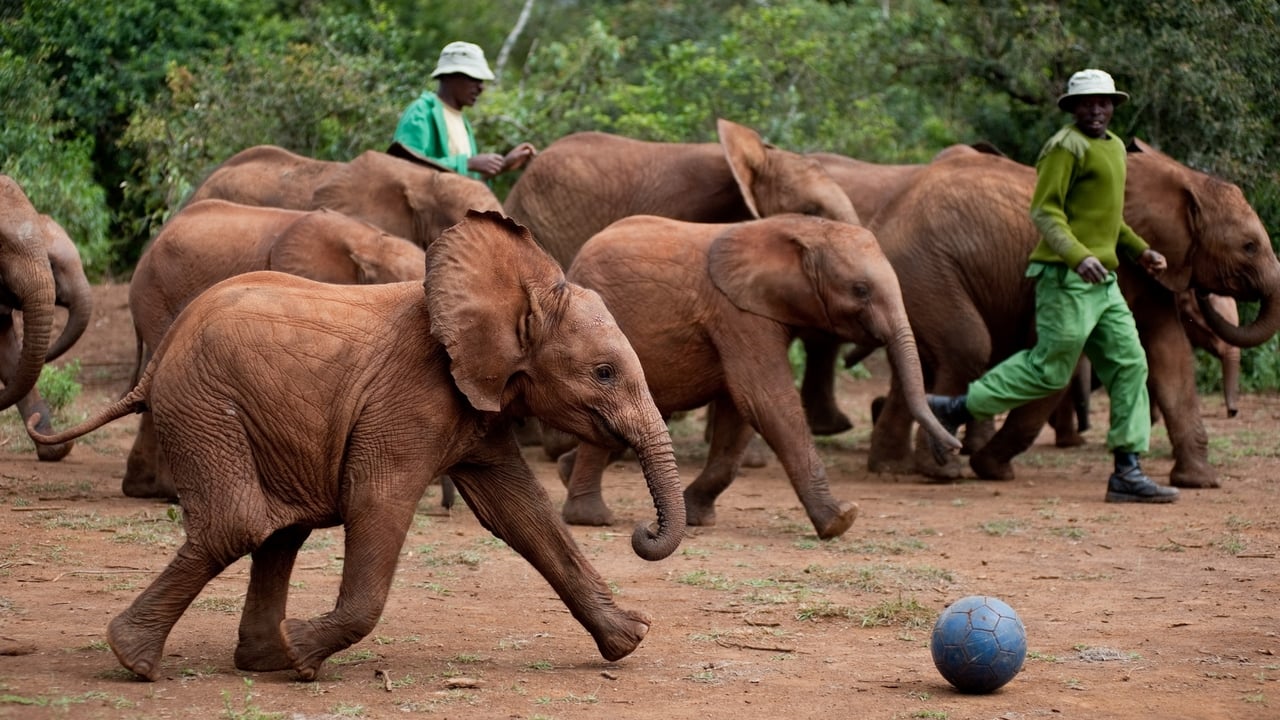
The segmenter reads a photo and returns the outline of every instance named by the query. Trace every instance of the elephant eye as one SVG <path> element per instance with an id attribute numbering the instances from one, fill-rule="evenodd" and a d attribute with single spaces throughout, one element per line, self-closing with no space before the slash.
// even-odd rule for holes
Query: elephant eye
<path id="1" fill-rule="evenodd" d="M 593 374 L 596 380 L 603 384 L 607 384 L 612 383 L 616 376 L 616 372 L 613 366 L 608 364 L 602 364 L 596 366 L 593 370 Z"/>
<path id="2" fill-rule="evenodd" d="M 1258 243 L 1255 241 L 1248 241 L 1245 246 L 1244 250 L 1246 254 L 1251 256 L 1257 254 L 1258 250 Z"/>
<path id="3" fill-rule="evenodd" d="M 857 283 L 853 285 L 851 290 L 853 297 L 859 300 L 866 300 L 870 298 L 871 294 L 871 289 L 865 284 L 861 283 Z"/>

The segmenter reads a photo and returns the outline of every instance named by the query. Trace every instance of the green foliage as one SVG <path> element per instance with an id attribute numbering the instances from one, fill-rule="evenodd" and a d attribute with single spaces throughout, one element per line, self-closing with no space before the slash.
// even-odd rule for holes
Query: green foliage
<path id="1" fill-rule="evenodd" d="M 60 368 L 49 365 L 45 365 L 37 382 L 37 390 L 46 402 L 55 413 L 60 412 L 71 404 L 80 394 L 82 387 L 78 380 L 80 372 L 80 361 L 76 359 L 69 362 Z"/>
<path id="2" fill-rule="evenodd" d="M 53 77 L 50 67 L 4 49 L 0 51 L 0 117 L 6 118 L 0 125 L 0 171 L 16 180 L 39 211 L 52 217 L 61 224 L 78 247 L 87 272 L 94 276 L 102 275 L 111 262 L 111 249 L 108 239 L 109 214 L 103 189 L 93 178 L 92 156 L 94 145 L 91 138 L 83 137 L 59 140 L 71 126 L 70 122 L 54 120 L 55 108 L 63 82 Z"/>
<path id="3" fill-rule="evenodd" d="M 992 3 L 981 0 L 937 0 L 654 3 L 641 0 L 573 0 L 534 3 L 527 24 L 515 33 L 526 0 L 119 0 L 109 3 L 50 0 L 23 3 L 0 14 L 0 170 L 16 177 L 39 208 L 68 228 L 93 276 L 128 274 L 152 234 L 215 165 L 252 144 L 275 144 L 314 158 L 347 160 L 367 149 L 385 149 L 401 110 L 418 94 L 433 87 L 428 75 L 443 44 L 462 38 L 481 44 L 498 74 L 470 115 L 481 147 L 503 151 L 526 139 L 542 147 L 569 133 L 595 129 L 656 141 L 711 142 L 719 116 L 749 125 L 774 144 L 798 151 L 826 150 L 876 162 L 920 162 L 951 143 L 990 140 L 1017 161 L 1031 162 L 1047 134 L 1066 120 L 1053 104 L 1070 72 L 1088 66 L 1107 68 L 1134 99 L 1117 110 L 1113 130 L 1141 137 L 1188 164 L 1239 184 L 1269 228 L 1280 222 L 1280 92 L 1280 36 L 1274 0 L 1081 0 Z M 1248 389 L 1280 388 L 1280 364 L 1274 343 L 1245 353 L 1243 383 Z M 494 183 L 501 198 L 515 178 L 507 174 Z"/>

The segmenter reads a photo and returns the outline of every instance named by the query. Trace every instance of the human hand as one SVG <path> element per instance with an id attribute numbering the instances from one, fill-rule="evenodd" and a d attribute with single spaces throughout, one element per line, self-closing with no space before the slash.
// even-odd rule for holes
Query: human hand
<path id="1" fill-rule="evenodd" d="M 1158 275 L 1167 269 L 1167 262 L 1165 257 L 1160 253 L 1152 249 L 1147 249 L 1138 258 L 1140 265 L 1150 274 L 1154 276 Z"/>
<path id="2" fill-rule="evenodd" d="M 1082 279 L 1091 284 L 1096 284 L 1102 282 L 1109 274 L 1104 265 L 1096 257 L 1088 256 L 1075 267 L 1075 271 Z"/>
<path id="3" fill-rule="evenodd" d="M 485 153 L 470 157 L 467 164 L 468 170 L 479 173 L 487 178 L 491 178 L 503 171 L 504 157 L 496 153 Z"/>
<path id="4" fill-rule="evenodd" d="M 502 168 L 502 172 L 521 168 L 538 153 L 536 149 L 531 143 L 525 142 L 520 144 L 507 153 L 504 159 Z"/>

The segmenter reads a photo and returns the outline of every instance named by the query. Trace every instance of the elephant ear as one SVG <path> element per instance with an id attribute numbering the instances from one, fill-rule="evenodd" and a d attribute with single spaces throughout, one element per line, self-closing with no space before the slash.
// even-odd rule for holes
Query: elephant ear
<path id="1" fill-rule="evenodd" d="M 358 270 L 351 257 L 350 249 L 341 233 L 336 234 L 327 230 L 325 226 L 332 222 L 332 217 L 326 218 L 325 213 L 333 214 L 332 210 L 321 210 L 307 213 L 289 225 L 277 238 L 268 252 L 266 269 L 284 272 L 316 281 L 340 284 L 354 284 L 359 282 Z"/>
<path id="2" fill-rule="evenodd" d="M 758 133 L 747 127 L 722 118 L 717 120 L 717 131 L 729 165 L 749 211 L 755 219 L 762 217 L 755 198 L 754 187 L 766 165 L 767 159 L 767 146 Z"/>
<path id="3" fill-rule="evenodd" d="M 791 326 L 810 327 L 831 327 L 824 307 L 814 285 L 815 255 L 806 239 L 784 228 L 780 231 L 769 220 L 734 224 L 713 241 L 708 253 L 708 272 L 713 283 L 736 307 Z"/>
<path id="4" fill-rule="evenodd" d="M 469 211 L 462 221 L 444 231 L 427 249 L 426 298 L 433 336 L 444 346 L 451 360 L 451 373 L 458 388 L 478 411 L 497 412 L 502 409 L 504 390 L 512 376 L 523 369 L 548 320 L 555 293 L 546 292 L 567 285 L 561 268 L 537 243 L 526 228 L 495 211 Z"/>

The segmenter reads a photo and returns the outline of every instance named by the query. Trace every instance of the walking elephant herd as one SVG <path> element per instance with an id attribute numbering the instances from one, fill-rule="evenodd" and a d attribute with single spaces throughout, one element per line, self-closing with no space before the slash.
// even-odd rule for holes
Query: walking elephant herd
<path id="1" fill-rule="evenodd" d="M 344 163 L 312 160 L 271 145 L 249 148 L 219 165 L 160 230 L 137 263 L 128 291 L 138 351 L 132 390 L 74 427 L 56 432 L 34 385 L 43 365 L 68 349 L 89 324 L 89 286 L 70 238 L 0 175 L 0 270 L 6 310 L 0 407 L 17 404 L 43 460 L 59 460 L 78 437 L 126 415 L 142 415 L 121 488 L 129 497 L 177 499 L 188 537 L 166 569 L 108 627 L 108 642 L 121 664 L 142 678 L 157 680 L 167 635 L 204 586 L 238 558 L 253 556 L 234 658 L 238 669 L 317 676 L 325 659 L 366 637 L 379 620 L 416 505 L 432 481 L 450 482 L 482 525 L 535 566 L 610 661 L 631 654 L 650 628 L 647 615 L 622 609 L 564 525 L 612 525 L 601 481 L 611 461 L 630 448 L 638 456 L 657 516 L 631 535 L 637 556 L 659 561 L 677 550 L 688 526 L 715 525 L 717 500 L 732 484 L 757 433 L 775 454 L 820 539 L 840 537 L 854 526 L 860 507 L 834 496 L 814 438 L 852 427 L 833 390 L 838 366 L 884 347 L 893 373 L 875 410 L 866 471 L 957 479 L 964 459 L 978 479 L 1013 479 L 1016 459 L 1051 421 L 1062 446 L 1079 442 L 1077 414 L 1091 387 L 1087 362 L 1078 369 L 1076 386 L 953 436 L 930 412 L 925 393 L 954 395 L 998 361 L 1034 343 L 1034 290 L 1023 271 L 1039 236 L 1028 215 L 1036 171 L 982 144 L 952 146 L 925 164 L 887 165 L 773 147 L 750 128 L 720 119 L 717 143 L 652 143 L 590 131 L 561 138 L 533 159 L 502 202 L 483 181 L 374 151 Z M 1221 357 L 1230 410 L 1234 406 L 1241 347 L 1257 346 L 1280 329 L 1280 267 L 1265 228 L 1237 186 L 1190 168 L 1137 139 L 1130 144 L 1124 218 L 1169 264 L 1158 280 L 1124 263 L 1117 273 L 1148 356 L 1151 397 L 1173 448 L 1172 486 L 1217 488 L 1196 390 L 1193 347 Z M 286 617 L 293 560 L 312 529 L 341 525 L 345 531 L 345 568 L 334 610 L 307 620 Z M 666 420 L 708 406 L 707 459 L 691 483 L 680 479 Z M 557 505 L 535 478 L 520 448 L 535 441 L 557 458 L 566 498 Z M 799 340 L 807 351 L 803 381 L 798 388 L 788 350 Z M 1256 320 L 1241 326 L 1234 301 L 1262 301 Z M 54 305 L 70 308 L 64 331 L 54 339 Z"/>

